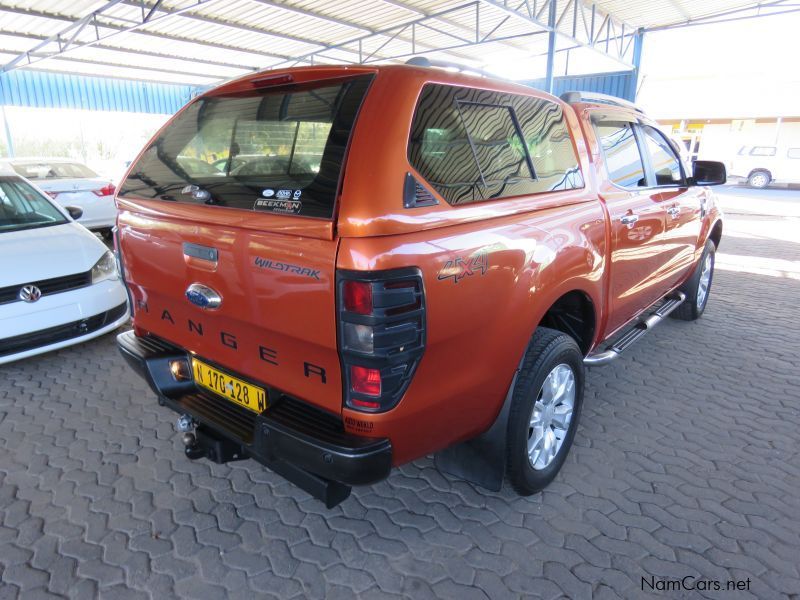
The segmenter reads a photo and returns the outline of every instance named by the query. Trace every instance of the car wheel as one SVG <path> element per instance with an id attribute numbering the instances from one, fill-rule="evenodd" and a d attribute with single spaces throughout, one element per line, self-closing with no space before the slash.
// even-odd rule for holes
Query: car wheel
<path id="1" fill-rule="evenodd" d="M 700 260 L 693 274 L 679 289 L 686 295 L 685 301 L 669 315 L 676 318 L 689 321 L 698 319 L 703 313 L 707 305 L 713 280 L 716 247 L 713 241 L 708 240 Z"/>
<path id="2" fill-rule="evenodd" d="M 520 495 L 527 496 L 542 490 L 554 479 L 564 463 L 576 431 L 583 398 L 584 377 L 583 356 L 575 341 L 560 331 L 539 327 L 533 335 L 514 387 L 508 419 L 506 474 L 511 485 Z"/>
<path id="3" fill-rule="evenodd" d="M 769 172 L 762 170 L 757 170 L 750 174 L 748 178 L 747 182 L 749 186 L 754 188 L 761 189 L 765 188 L 771 181 L 771 176 Z"/>

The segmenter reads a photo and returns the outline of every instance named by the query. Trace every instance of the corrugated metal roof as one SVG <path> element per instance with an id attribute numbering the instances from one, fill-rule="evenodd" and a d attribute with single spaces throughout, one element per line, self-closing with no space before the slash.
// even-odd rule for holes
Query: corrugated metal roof
<path id="1" fill-rule="evenodd" d="M 32 0 L 23 2 L 0 0 L 0 65 L 14 61 L 23 51 L 37 50 L 14 66 L 20 67 L 178 83 L 205 85 L 241 75 L 250 71 L 293 64 L 297 60 L 316 63 L 402 60 L 415 54 L 428 53 L 433 57 L 491 69 L 493 63 L 529 64 L 532 58 L 546 53 L 547 39 L 542 24 L 547 22 L 547 1 L 465 0 L 162 0 Z M 672 25 L 759 4 L 751 0 L 670 0 L 666 2 L 647 2 L 640 0 L 597 0 L 594 10 L 588 0 L 557 0 L 558 50 L 570 49 L 572 66 L 585 54 L 607 61 L 597 70 L 615 70 L 630 60 L 631 36 L 635 28 Z M 84 27 L 69 27 L 84 18 Z M 42 43 L 61 32 L 61 39 Z"/>

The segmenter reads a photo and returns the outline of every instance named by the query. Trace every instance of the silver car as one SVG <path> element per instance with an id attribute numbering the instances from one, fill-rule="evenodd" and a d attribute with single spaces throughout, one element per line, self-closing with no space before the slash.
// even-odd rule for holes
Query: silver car
<path id="1" fill-rule="evenodd" d="M 109 179 L 103 178 L 86 166 L 73 160 L 60 158 L 26 158 L 3 161 L 11 166 L 16 173 L 32 182 L 62 206 L 76 206 L 82 208 L 83 214 L 77 221 L 90 230 L 102 233 L 104 238 L 109 239 L 116 220 L 116 209 L 114 201 L 115 187 Z"/>

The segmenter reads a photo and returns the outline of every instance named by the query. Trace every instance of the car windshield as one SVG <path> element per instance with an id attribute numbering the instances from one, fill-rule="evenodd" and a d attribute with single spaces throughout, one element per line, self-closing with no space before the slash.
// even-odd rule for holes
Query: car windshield
<path id="1" fill-rule="evenodd" d="M 315 81 L 276 88 L 257 89 L 207 96 L 191 104 L 154 140 L 132 168 L 118 196 L 220 206 L 263 212 L 326 218 L 331 218 L 347 145 L 357 112 L 373 76 L 357 76 L 344 79 Z"/>
<path id="2" fill-rule="evenodd" d="M 62 224 L 68 222 L 63 214 L 35 189 L 30 185 L 18 178 L 10 177 L 0 177 L 0 234 L 6 232 Z"/>
<path id="3" fill-rule="evenodd" d="M 44 160 L 33 162 L 16 162 L 12 163 L 12 168 L 21 176 L 33 180 L 66 179 L 95 178 L 99 175 L 84 165 L 76 162 L 52 162 Z"/>

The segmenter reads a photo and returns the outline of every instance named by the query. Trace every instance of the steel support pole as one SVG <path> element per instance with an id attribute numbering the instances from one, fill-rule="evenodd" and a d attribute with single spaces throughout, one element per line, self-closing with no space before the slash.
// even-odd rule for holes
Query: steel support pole
<path id="1" fill-rule="evenodd" d="M 5 110 L 5 106 L 0 105 L 0 116 L 2 119 L 5 136 L 8 155 L 9 158 L 14 158 L 15 155 L 13 141 Z"/>
<path id="2" fill-rule="evenodd" d="M 557 0 L 549 0 L 548 27 L 548 45 L 546 69 L 546 91 L 553 94 L 554 56 L 555 58 L 556 33 Z"/>
<path id="3" fill-rule="evenodd" d="M 639 28 L 634 35 L 633 62 L 633 70 L 626 96 L 626 99 L 632 102 L 636 101 L 637 88 L 638 84 L 643 43 L 644 32 L 644 28 Z"/>

